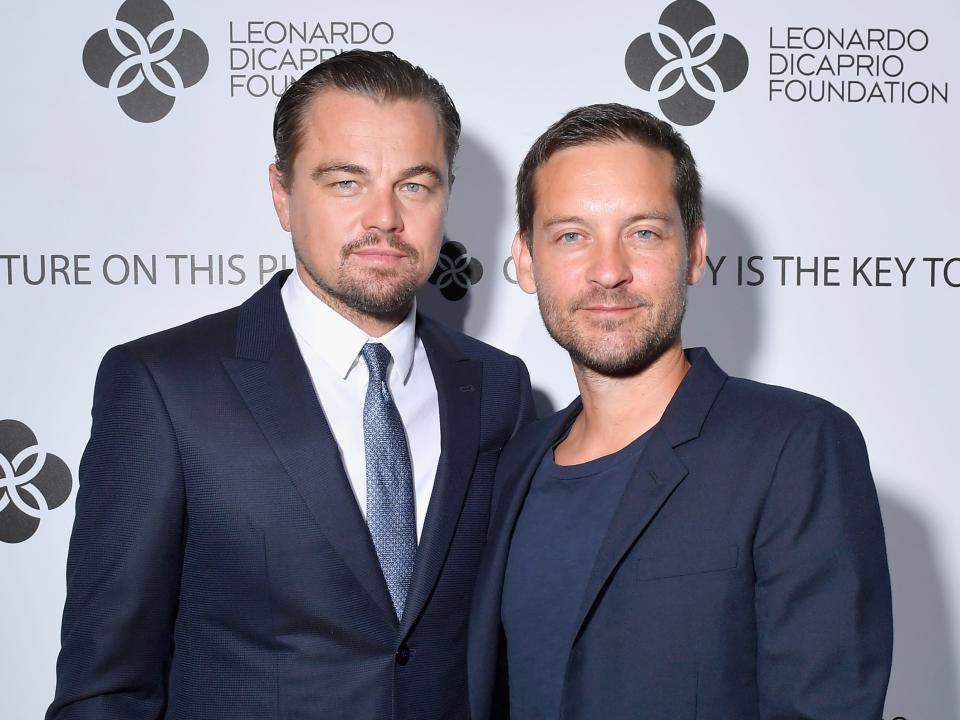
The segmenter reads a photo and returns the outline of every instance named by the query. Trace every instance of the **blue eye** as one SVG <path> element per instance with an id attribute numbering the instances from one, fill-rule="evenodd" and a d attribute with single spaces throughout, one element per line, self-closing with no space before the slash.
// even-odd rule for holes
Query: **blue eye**
<path id="1" fill-rule="evenodd" d="M 410 182 L 404 184 L 403 188 L 406 192 L 413 193 L 417 193 L 421 192 L 424 188 L 424 186 L 418 183 Z"/>
<path id="2" fill-rule="evenodd" d="M 336 187 L 341 190 L 349 190 L 356 186 L 356 182 L 353 180 L 343 180 L 335 183 Z"/>
<path id="3" fill-rule="evenodd" d="M 566 232 L 561 235 L 560 238 L 561 241 L 567 243 L 575 242 L 581 238 L 580 233 L 569 231 L 571 232 Z"/>
<path id="4" fill-rule="evenodd" d="M 646 229 L 642 229 L 635 232 L 635 235 L 639 238 L 643 240 L 649 240 L 654 238 L 655 234 L 652 230 Z"/>

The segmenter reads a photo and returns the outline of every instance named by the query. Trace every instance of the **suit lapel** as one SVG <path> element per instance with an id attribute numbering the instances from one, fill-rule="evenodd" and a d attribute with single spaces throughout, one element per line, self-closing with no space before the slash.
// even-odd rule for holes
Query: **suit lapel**
<path id="1" fill-rule="evenodd" d="M 576 630 L 574 640 L 578 637 L 583 624 L 599 593 L 616 568 L 622 558 L 651 522 L 663 504 L 686 476 L 687 469 L 677 457 L 662 431 L 658 428 L 654 428 L 645 449 L 632 474 L 598 551 L 575 625 Z"/>
<path id="2" fill-rule="evenodd" d="M 516 472 L 509 474 L 509 468 L 504 468 L 504 472 L 498 472 L 498 479 L 509 484 L 503 491 L 492 516 L 488 555 L 491 559 L 490 571 L 482 573 L 485 579 L 493 582 L 498 590 L 496 594 L 496 612 L 499 619 L 500 595 L 512 536 L 533 478 L 544 456 L 566 432 L 581 410 L 582 406 L 578 397 L 564 410 L 549 420 L 540 438 L 533 443 L 528 451 L 518 463 Z M 478 598 L 489 594 L 477 592 Z"/>
<path id="3" fill-rule="evenodd" d="M 515 461 L 509 464 L 502 457 L 497 473 L 497 482 L 505 485 L 496 504 L 492 509 L 490 534 L 478 574 L 469 628 L 468 663 L 470 678 L 470 708 L 477 717 L 484 718 L 489 716 L 500 645 L 501 628 L 500 619 L 503 583 L 511 539 L 533 477 L 543 457 L 567 430 L 581 410 L 581 404 L 578 398 L 563 411 L 524 430 L 524 440 L 529 432 L 533 436 L 527 450 Z M 538 426 L 542 426 L 538 434 L 533 434 Z"/>
<path id="4" fill-rule="evenodd" d="M 602 542 L 590 575 L 576 623 L 573 642 L 578 638 L 598 597 L 624 557 L 654 519 L 661 508 L 689 472 L 675 452 L 676 447 L 697 437 L 708 414 L 727 377 L 703 348 L 697 348 L 687 352 L 691 367 L 657 425 L 653 428 L 647 445 L 636 465 Z"/>
<path id="5" fill-rule="evenodd" d="M 505 568 L 508 549 L 515 525 L 527 495 L 533 477 L 543 458 L 567 431 L 582 409 L 581 401 L 578 397 L 565 409 L 548 420 L 542 435 L 532 446 L 519 465 L 518 471 L 508 478 L 505 472 L 500 480 L 508 485 L 502 490 L 497 505 L 493 508 L 492 533 L 488 541 L 497 549 L 497 560 L 502 559 Z"/>
<path id="6" fill-rule="evenodd" d="M 400 629 L 401 636 L 407 634 L 422 611 L 437 581 L 458 523 L 458 519 L 471 479 L 480 441 L 480 419 L 482 362 L 464 357 L 450 342 L 432 320 L 418 316 L 418 335 L 424 346 L 437 389 L 441 435 L 441 450 L 434 484 L 417 552 L 413 576 Z"/>
<path id="7" fill-rule="evenodd" d="M 271 447 L 326 537 L 362 586 L 395 626 L 398 622 L 367 528 L 342 464 L 338 447 L 314 391 L 309 375 L 286 316 L 279 291 L 287 273 L 278 273 L 269 283 L 240 308 L 236 356 L 221 360 Z"/>

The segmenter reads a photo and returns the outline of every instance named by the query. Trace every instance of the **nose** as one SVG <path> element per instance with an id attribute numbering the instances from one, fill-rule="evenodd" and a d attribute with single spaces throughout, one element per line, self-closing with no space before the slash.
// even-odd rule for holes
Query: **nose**
<path id="1" fill-rule="evenodd" d="M 605 288 L 612 289 L 632 281 L 633 276 L 626 250 L 618 239 L 613 240 L 600 240 L 593 246 L 589 264 L 587 278 L 590 282 Z"/>
<path id="2" fill-rule="evenodd" d="M 383 233 L 398 233 L 403 230 L 403 221 L 400 203 L 399 199 L 390 187 L 381 189 L 371 189 L 362 219 L 364 230 L 377 230 Z"/>

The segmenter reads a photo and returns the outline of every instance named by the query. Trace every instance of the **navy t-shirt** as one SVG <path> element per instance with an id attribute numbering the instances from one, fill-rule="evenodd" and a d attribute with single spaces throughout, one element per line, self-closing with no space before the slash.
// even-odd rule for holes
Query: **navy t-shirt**
<path id="1" fill-rule="evenodd" d="M 618 452 L 579 465 L 557 466 L 550 451 L 543 458 L 533 478 L 512 538 L 504 580 L 501 614 L 506 640 L 511 720 L 556 720 L 559 716 L 563 680 L 576 619 L 598 550 L 627 483 L 646 444 L 647 432 Z"/>

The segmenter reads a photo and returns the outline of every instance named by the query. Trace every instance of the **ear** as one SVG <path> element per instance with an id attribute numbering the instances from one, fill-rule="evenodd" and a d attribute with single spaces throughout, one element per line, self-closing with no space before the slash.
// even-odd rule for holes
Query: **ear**
<path id="1" fill-rule="evenodd" d="M 692 236 L 689 241 L 689 258 L 687 276 L 687 281 L 688 285 L 694 285 L 700 280 L 704 272 L 708 246 L 708 238 L 705 226 L 701 224 L 694 231 Z"/>
<path id="2" fill-rule="evenodd" d="M 281 226 L 285 231 L 290 232 L 290 214 L 289 205 L 290 201 L 289 194 L 284 186 L 282 176 L 275 163 L 269 165 L 269 181 L 275 210 Z"/>
<path id="3" fill-rule="evenodd" d="M 532 264 L 533 263 L 531 249 L 527 242 L 527 238 L 522 231 L 518 231 L 513 239 L 512 248 L 512 255 L 515 266 L 518 285 L 526 292 L 532 294 L 536 293 L 536 286 L 533 275 Z"/>

